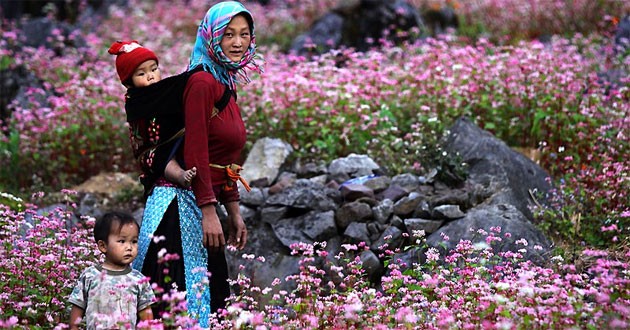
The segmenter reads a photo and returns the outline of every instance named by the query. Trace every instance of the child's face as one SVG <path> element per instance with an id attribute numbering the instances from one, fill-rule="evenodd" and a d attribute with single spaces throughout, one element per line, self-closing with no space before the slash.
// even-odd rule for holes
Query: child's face
<path id="1" fill-rule="evenodd" d="M 109 270 L 122 270 L 131 264 L 137 255 L 138 249 L 138 224 L 132 223 L 123 225 L 118 233 L 114 232 L 118 229 L 118 223 L 113 223 L 112 232 L 108 237 L 107 242 L 99 241 L 98 244 L 100 251 L 105 254 L 105 264 Z"/>
<path id="2" fill-rule="evenodd" d="M 149 60 L 142 63 L 137 67 L 132 76 L 132 83 L 134 87 L 144 87 L 152 84 L 161 80 L 161 74 L 159 69 L 158 64 L 155 60 Z"/>
<path id="3" fill-rule="evenodd" d="M 250 28 L 247 19 L 242 15 L 234 16 L 226 28 L 226 29 L 221 40 L 220 46 L 226 56 L 233 62 L 238 62 L 242 59 L 249 47 L 251 42 Z"/>

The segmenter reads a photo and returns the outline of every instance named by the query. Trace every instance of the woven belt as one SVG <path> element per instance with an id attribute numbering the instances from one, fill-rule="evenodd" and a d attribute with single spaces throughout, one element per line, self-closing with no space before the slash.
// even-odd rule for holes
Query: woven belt
<path id="1" fill-rule="evenodd" d="M 225 191 L 229 191 L 235 189 L 237 181 L 240 181 L 246 190 L 250 193 L 251 189 L 245 179 L 240 176 L 240 172 L 242 169 L 241 165 L 235 164 L 226 165 L 226 166 L 214 164 L 209 164 L 210 167 L 225 170 L 227 179 L 228 179 L 226 183 L 223 188 Z"/>

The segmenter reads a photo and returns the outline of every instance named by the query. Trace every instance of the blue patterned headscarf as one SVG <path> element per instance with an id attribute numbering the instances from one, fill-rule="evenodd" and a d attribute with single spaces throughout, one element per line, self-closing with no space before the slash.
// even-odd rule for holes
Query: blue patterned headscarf
<path id="1" fill-rule="evenodd" d="M 191 70 L 199 65 L 203 65 L 204 70 L 211 73 L 218 81 L 226 85 L 231 89 L 235 89 L 236 83 L 246 83 L 250 82 L 246 69 L 261 73 L 263 68 L 255 60 L 262 60 L 256 53 L 256 48 L 253 18 L 251 14 L 241 3 L 234 1 L 226 1 L 215 4 L 208 10 L 198 29 L 196 40 L 190 59 L 188 70 Z M 224 53 L 220 45 L 222 38 L 227 26 L 233 17 L 239 14 L 244 14 L 250 24 L 251 34 L 251 42 L 242 59 L 238 62 L 231 61 Z"/>

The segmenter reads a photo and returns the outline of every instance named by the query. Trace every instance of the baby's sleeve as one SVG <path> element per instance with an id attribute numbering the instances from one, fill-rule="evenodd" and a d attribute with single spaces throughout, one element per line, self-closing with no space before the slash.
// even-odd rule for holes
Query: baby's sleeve
<path id="1" fill-rule="evenodd" d="M 153 291 L 151 287 L 150 281 L 145 280 L 141 280 L 139 283 L 138 309 L 139 312 L 150 306 L 155 300 L 155 296 Z"/>
<path id="2" fill-rule="evenodd" d="M 84 310 L 86 309 L 87 305 L 88 292 L 87 291 L 88 286 L 86 282 L 87 280 L 86 272 L 84 271 L 80 276 L 72 292 L 69 297 L 68 301 L 72 304 L 77 306 Z"/>

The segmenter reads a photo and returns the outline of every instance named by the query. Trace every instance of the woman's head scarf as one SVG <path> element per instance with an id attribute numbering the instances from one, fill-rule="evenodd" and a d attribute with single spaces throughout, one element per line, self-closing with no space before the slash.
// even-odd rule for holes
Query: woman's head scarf
<path id="1" fill-rule="evenodd" d="M 262 60 L 256 53 L 256 48 L 253 18 L 251 14 L 241 3 L 234 1 L 225 1 L 214 5 L 207 12 L 198 29 L 196 40 L 190 59 L 188 70 L 191 70 L 202 64 L 205 71 L 209 72 L 220 82 L 234 90 L 236 83 L 246 83 L 250 82 L 246 69 L 261 73 L 263 68 L 255 60 Z M 224 53 L 220 45 L 222 38 L 227 26 L 233 17 L 239 14 L 243 14 L 246 18 L 250 26 L 251 34 L 250 45 L 242 59 L 238 62 L 231 61 Z"/>

